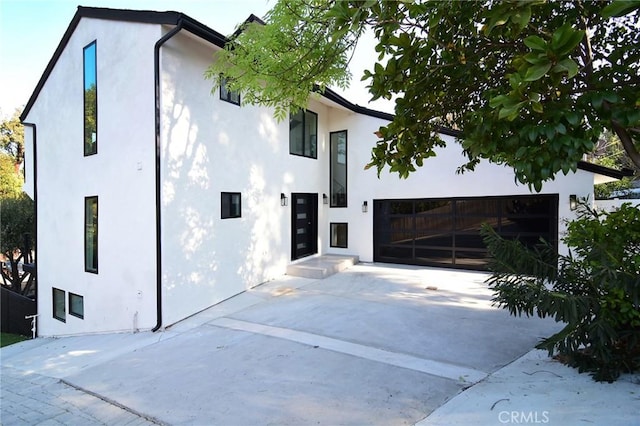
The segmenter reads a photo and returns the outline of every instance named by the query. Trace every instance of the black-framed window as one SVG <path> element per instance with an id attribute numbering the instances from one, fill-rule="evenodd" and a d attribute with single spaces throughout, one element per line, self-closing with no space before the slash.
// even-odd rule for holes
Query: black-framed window
<path id="1" fill-rule="evenodd" d="M 237 105 L 240 105 L 240 93 L 237 91 L 229 90 L 227 86 L 227 82 L 225 78 L 221 76 L 220 85 L 220 99 L 227 102 Z"/>
<path id="2" fill-rule="evenodd" d="M 221 192 L 221 219 L 233 218 L 237 218 L 241 217 L 241 193 L 235 192 Z"/>
<path id="3" fill-rule="evenodd" d="M 66 316 L 65 295 L 65 291 L 61 290 L 57 288 L 52 288 L 52 300 L 53 318 L 54 318 L 63 322 L 66 322 Z"/>
<path id="4" fill-rule="evenodd" d="M 306 110 L 300 110 L 294 114 L 290 114 L 290 154 L 317 159 L 317 143 L 318 117 L 316 113 Z"/>
<path id="5" fill-rule="evenodd" d="M 98 196 L 92 196 L 90 197 L 85 197 L 85 220 L 84 229 L 85 251 L 85 272 L 98 273 Z"/>
<path id="6" fill-rule="evenodd" d="M 330 195 L 330 207 L 347 207 L 347 130 L 335 132 L 330 133 Z"/>
<path id="7" fill-rule="evenodd" d="M 69 314 L 84 320 L 84 307 L 83 296 L 79 295 L 69 292 L 68 296 L 69 304 Z"/>
<path id="8" fill-rule="evenodd" d="M 84 104 L 83 112 L 84 128 L 84 155 L 87 156 L 97 154 L 97 130 L 98 126 L 97 111 L 97 43 L 94 41 L 83 48 L 83 82 Z"/>
<path id="9" fill-rule="evenodd" d="M 348 248 L 348 223 L 330 223 L 330 247 L 343 248 Z"/>

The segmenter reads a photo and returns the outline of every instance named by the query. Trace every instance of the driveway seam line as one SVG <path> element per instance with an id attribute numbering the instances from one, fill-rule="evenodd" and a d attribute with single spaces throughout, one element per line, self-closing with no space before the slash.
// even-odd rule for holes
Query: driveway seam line
<path id="1" fill-rule="evenodd" d="M 431 375 L 466 383 L 476 383 L 489 376 L 486 372 L 445 362 L 430 360 L 396 352 L 389 351 L 316 334 L 229 318 L 223 317 L 207 323 L 219 327 L 279 338 L 329 350 L 395 366 L 425 373 Z"/>

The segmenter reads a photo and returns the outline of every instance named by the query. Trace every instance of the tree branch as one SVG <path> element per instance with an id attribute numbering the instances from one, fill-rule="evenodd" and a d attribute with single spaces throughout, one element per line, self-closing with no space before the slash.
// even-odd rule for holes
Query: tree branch
<path id="1" fill-rule="evenodd" d="M 619 138 L 625 151 L 634 164 L 640 169 L 640 153 L 636 147 L 631 136 L 627 130 L 616 120 L 611 120 L 612 128 L 616 134 Z"/>

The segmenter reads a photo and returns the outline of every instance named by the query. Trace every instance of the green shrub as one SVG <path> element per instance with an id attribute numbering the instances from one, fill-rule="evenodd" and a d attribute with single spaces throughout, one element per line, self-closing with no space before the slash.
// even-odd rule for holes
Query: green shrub
<path id="1" fill-rule="evenodd" d="M 534 249 L 525 247 L 517 241 L 508 241 L 501 238 L 487 225 L 482 232 L 492 258 L 489 267 L 493 274 L 486 281 L 494 293 L 493 304 L 507 309 L 514 315 L 553 317 L 556 321 L 565 323 L 565 327 L 559 332 L 541 341 L 536 347 L 548 350 L 550 355 L 557 354 L 560 359 L 582 372 L 589 371 L 597 381 L 614 381 L 623 372 L 631 372 L 640 368 L 640 210 L 627 203 L 617 210 L 609 213 L 591 210 L 583 204 L 579 207 L 578 218 L 568 224 L 567 233 L 563 240 L 571 250 L 568 256 L 556 255 L 553 247 L 543 241 Z"/>

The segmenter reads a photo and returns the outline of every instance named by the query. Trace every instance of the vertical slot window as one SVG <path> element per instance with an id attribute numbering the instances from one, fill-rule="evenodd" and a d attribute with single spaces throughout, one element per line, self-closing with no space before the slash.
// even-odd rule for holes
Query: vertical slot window
<path id="1" fill-rule="evenodd" d="M 94 196 L 85 198 L 85 229 L 84 233 L 85 241 L 85 272 L 98 273 L 98 197 Z"/>
<path id="2" fill-rule="evenodd" d="M 53 316 L 54 318 L 63 322 L 66 322 L 65 291 L 55 288 L 52 289 L 53 303 Z"/>
<path id="3" fill-rule="evenodd" d="M 84 76 L 83 81 L 84 103 L 84 155 L 89 156 L 97 153 L 97 68 L 96 43 L 95 41 L 85 47 L 83 53 L 83 70 Z"/>
<path id="4" fill-rule="evenodd" d="M 330 155 L 331 159 L 330 166 L 330 191 L 331 195 L 330 202 L 330 207 L 347 207 L 347 130 L 336 132 L 330 133 Z"/>

